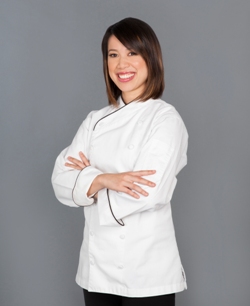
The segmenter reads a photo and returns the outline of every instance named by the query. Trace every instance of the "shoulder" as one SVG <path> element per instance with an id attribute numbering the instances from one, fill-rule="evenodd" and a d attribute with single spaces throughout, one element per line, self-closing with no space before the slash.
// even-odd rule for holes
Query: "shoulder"
<path id="1" fill-rule="evenodd" d="M 176 109 L 172 104 L 168 103 L 161 99 L 151 99 L 145 102 L 148 103 L 148 110 L 154 118 L 154 121 L 161 121 L 173 119 L 174 120 L 183 122 L 182 118 L 179 113 Z"/>
<path id="2" fill-rule="evenodd" d="M 116 107 L 112 105 L 107 105 L 109 106 L 106 106 L 98 110 L 93 110 L 87 115 L 86 119 L 90 119 L 90 121 L 93 117 L 100 116 L 100 117 L 106 114 L 115 110 L 116 110 Z"/>
<path id="3" fill-rule="evenodd" d="M 185 134 L 187 138 L 188 137 L 188 133 L 185 125 L 183 120 L 181 116 L 174 106 L 168 103 L 161 99 L 152 99 L 147 101 L 149 106 L 150 115 L 152 119 L 151 123 L 152 129 L 153 132 L 158 131 L 159 133 L 163 133 L 164 135 L 169 134 L 180 134 L 178 133 Z"/>
<path id="4" fill-rule="evenodd" d="M 116 110 L 116 106 L 115 108 L 113 105 L 109 105 L 97 110 L 92 110 L 83 121 L 81 125 L 82 129 L 83 127 L 89 129 L 90 129 L 93 124 L 101 118 L 105 116 L 111 112 Z"/>

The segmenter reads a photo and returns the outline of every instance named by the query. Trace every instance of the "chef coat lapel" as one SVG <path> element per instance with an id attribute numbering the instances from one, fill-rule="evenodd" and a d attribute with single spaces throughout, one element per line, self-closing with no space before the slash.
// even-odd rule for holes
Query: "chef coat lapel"
<path id="1" fill-rule="evenodd" d="M 121 97 L 119 97 L 117 103 L 118 101 L 118 108 L 117 108 L 101 118 L 94 124 L 93 131 L 95 131 L 96 127 L 102 122 L 103 124 L 104 120 L 106 123 L 111 122 L 113 123 L 117 121 L 118 119 L 120 122 L 121 118 L 121 115 L 125 117 L 128 111 L 130 113 L 136 111 L 137 109 L 142 107 L 142 103 L 143 104 L 146 102 L 142 102 L 134 101 L 127 104 L 124 103 Z"/>

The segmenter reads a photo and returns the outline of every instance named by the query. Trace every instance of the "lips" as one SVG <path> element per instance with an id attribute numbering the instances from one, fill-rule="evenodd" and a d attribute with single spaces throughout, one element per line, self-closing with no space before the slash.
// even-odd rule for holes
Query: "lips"
<path id="1" fill-rule="evenodd" d="M 125 73 L 118 73 L 117 76 L 118 74 L 118 79 L 122 82 L 126 82 L 132 80 L 135 74 L 136 73 L 131 72 L 127 72 Z"/>

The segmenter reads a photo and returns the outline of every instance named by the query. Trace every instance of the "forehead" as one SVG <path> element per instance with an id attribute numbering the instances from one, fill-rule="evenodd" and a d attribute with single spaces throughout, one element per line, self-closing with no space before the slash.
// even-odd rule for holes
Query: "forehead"
<path id="1" fill-rule="evenodd" d="M 113 34 L 109 39 L 108 42 L 108 51 L 112 49 L 113 50 L 128 50 L 128 48 L 121 43 Z"/>

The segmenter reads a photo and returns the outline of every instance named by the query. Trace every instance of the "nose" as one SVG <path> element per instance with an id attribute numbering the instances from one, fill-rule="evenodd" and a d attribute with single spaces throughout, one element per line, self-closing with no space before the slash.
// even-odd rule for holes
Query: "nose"
<path id="1" fill-rule="evenodd" d="M 127 58 L 123 57 L 125 56 L 121 56 L 119 57 L 118 66 L 117 64 L 118 68 L 123 69 L 128 67 L 129 66 L 129 62 L 128 62 Z"/>

